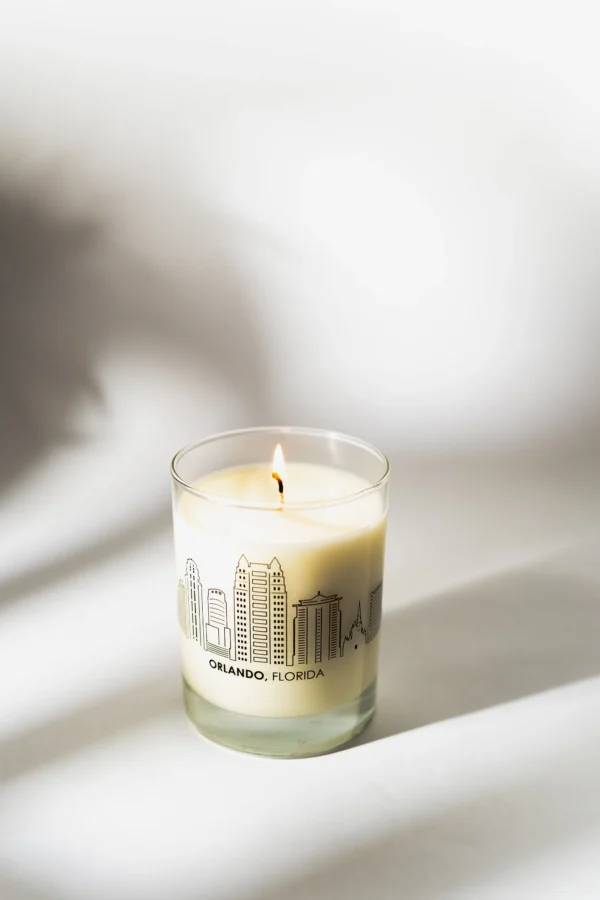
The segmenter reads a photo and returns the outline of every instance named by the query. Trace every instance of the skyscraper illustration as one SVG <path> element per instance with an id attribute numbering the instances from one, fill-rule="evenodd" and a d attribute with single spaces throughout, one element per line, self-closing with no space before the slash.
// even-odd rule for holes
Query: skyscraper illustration
<path id="1" fill-rule="evenodd" d="M 368 642 L 367 630 L 362 621 L 361 603 L 359 602 L 356 616 L 350 627 L 350 629 L 346 636 L 340 641 L 340 655 L 344 656 L 345 651 L 352 650 L 358 650 L 358 648 Z"/>
<path id="2" fill-rule="evenodd" d="M 234 586 L 235 628 L 235 651 L 237 660 L 267 664 L 285 664 L 286 658 L 287 607 L 287 596 L 284 573 L 278 560 L 274 557 L 270 564 L 249 562 L 246 556 L 241 555 L 236 569 Z"/>
<path id="3" fill-rule="evenodd" d="M 296 665 L 317 664 L 337 657 L 340 644 L 341 615 L 339 607 L 340 596 L 336 595 L 324 596 L 320 592 L 312 598 L 302 601 L 294 605 L 296 611 L 293 626 L 293 645 L 291 654 L 288 654 L 288 665 Z"/>
<path id="4" fill-rule="evenodd" d="M 189 638 L 188 629 L 188 621 L 185 582 L 180 578 L 178 582 L 177 591 L 177 597 L 178 619 L 180 627 L 184 634 Z"/>
<path id="5" fill-rule="evenodd" d="M 207 592 L 205 601 L 206 607 L 204 611 L 205 630 L 204 635 L 204 647 L 207 651 L 235 660 L 235 649 L 233 645 L 231 628 L 229 626 L 229 613 L 227 599 L 224 592 L 220 589 L 210 588 Z"/>
<path id="6" fill-rule="evenodd" d="M 370 594 L 369 615 L 369 625 L 367 631 L 367 635 L 366 642 L 368 643 L 374 639 L 379 631 L 381 623 L 382 605 L 382 581 Z"/>
<path id="7" fill-rule="evenodd" d="M 191 639 L 199 642 L 203 642 L 203 626 L 202 587 L 197 566 L 193 559 L 189 558 L 186 563 L 185 580 L 187 623 L 186 636 Z"/>

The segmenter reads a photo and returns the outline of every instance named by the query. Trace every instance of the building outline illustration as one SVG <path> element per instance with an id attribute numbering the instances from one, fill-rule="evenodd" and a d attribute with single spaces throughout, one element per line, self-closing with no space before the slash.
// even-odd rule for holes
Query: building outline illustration
<path id="1" fill-rule="evenodd" d="M 368 636 L 368 631 L 363 623 L 361 605 L 359 600 L 356 617 L 351 624 L 350 629 L 346 636 L 341 639 L 340 646 L 340 656 L 344 656 L 346 644 L 354 644 L 354 649 L 357 650 L 360 644 L 365 644 L 369 643 Z"/>
<path id="2" fill-rule="evenodd" d="M 203 621 L 202 584 L 200 579 L 198 567 L 194 560 L 190 558 L 186 562 L 185 581 L 184 580 L 187 600 L 187 612 L 186 625 L 188 637 L 193 640 L 202 641 L 203 625 Z"/>
<path id="3" fill-rule="evenodd" d="M 337 657 L 340 645 L 340 633 L 341 623 L 340 598 L 337 594 L 325 596 L 318 592 L 313 598 L 302 600 L 293 605 L 296 611 L 293 623 L 293 632 L 291 660 L 288 655 L 288 665 L 305 665 L 311 663 L 317 664 Z"/>
<path id="4" fill-rule="evenodd" d="M 221 589 L 211 588 L 207 590 L 206 601 L 206 611 L 204 631 L 205 641 L 205 649 L 210 652 L 231 659 L 235 659 L 232 637 L 232 631 L 229 625 L 228 606 L 225 593 Z"/>
<path id="5" fill-rule="evenodd" d="M 383 583 L 381 580 L 376 588 L 370 593 L 369 600 L 369 624 L 367 630 L 367 643 L 371 642 L 377 635 L 380 629 L 381 624 L 382 606 L 382 597 Z"/>
<path id="6" fill-rule="evenodd" d="M 248 663 L 279 666 L 319 665 L 324 662 L 343 657 L 347 646 L 356 649 L 373 641 L 381 628 L 382 581 L 369 593 L 368 604 L 369 620 L 366 626 L 363 621 L 361 600 L 347 632 L 343 630 L 342 596 L 336 594 L 324 595 L 319 591 L 313 597 L 302 599 L 288 607 L 288 592 L 284 571 L 276 556 L 269 562 L 251 562 L 244 553 L 239 559 L 235 571 L 232 597 L 222 589 L 203 585 L 197 563 L 190 557 L 186 562 L 184 575 L 178 581 L 177 596 L 178 616 L 180 627 L 186 638 L 198 642 L 206 652 L 231 660 Z"/>
<path id="7" fill-rule="evenodd" d="M 275 556 L 270 563 L 250 562 L 243 554 L 238 561 L 235 574 L 234 591 L 236 659 L 240 661 L 267 664 L 284 665 L 286 661 L 287 623 L 287 593 L 284 573 L 278 560 Z"/>
<path id="8" fill-rule="evenodd" d="M 179 624 L 182 631 L 189 640 L 189 636 L 187 622 L 187 606 L 186 589 L 184 579 L 180 578 L 178 582 L 177 593 L 178 615 Z"/>

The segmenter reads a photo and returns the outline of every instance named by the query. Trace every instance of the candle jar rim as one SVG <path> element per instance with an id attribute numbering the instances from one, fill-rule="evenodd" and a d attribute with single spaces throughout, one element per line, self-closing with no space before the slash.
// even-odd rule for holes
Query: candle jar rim
<path id="1" fill-rule="evenodd" d="M 234 508 L 264 510 L 273 510 L 282 509 L 279 502 L 240 501 L 201 490 L 184 478 L 178 469 L 179 464 L 189 453 L 219 441 L 251 434 L 295 435 L 333 441 L 352 446 L 369 454 L 380 462 L 383 468 L 382 474 L 362 489 L 338 497 L 302 502 L 285 502 L 285 509 L 296 510 L 319 509 L 354 502 L 382 489 L 389 480 L 390 470 L 390 462 L 383 452 L 374 445 L 362 439 L 341 432 L 325 429 L 297 426 L 258 426 L 220 432 L 184 446 L 176 453 L 171 462 L 170 471 L 172 479 L 185 491 L 201 499 L 223 506 Z"/>

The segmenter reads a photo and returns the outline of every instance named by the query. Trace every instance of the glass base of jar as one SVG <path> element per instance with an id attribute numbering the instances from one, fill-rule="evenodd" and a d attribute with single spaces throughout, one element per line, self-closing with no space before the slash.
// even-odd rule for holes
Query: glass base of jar
<path id="1" fill-rule="evenodd" d="M 240 714 L 213 705 L 196 693 L 184 679 L 183 684 L 185 710 L 190 721 L 202 735 L 212 741 L 232 749 L 251 754 L 281 758 L 298 758 L 314 756 L 328 752 L 349 741 L 366 727 L 375 710 L 376 683 L 375 682 L 353 701 L 319 714 L 293 717 L 263 717 Z"/>

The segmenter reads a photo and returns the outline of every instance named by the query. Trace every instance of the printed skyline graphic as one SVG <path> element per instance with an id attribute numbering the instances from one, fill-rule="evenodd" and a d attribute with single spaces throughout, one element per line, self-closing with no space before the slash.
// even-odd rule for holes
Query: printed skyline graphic
<path id="1" fill-rule="evenodd" d="M 358 647 L 367 643 L 371 640 L 367 628 L 363 625 L 362 618 L 361 604 L 359 602 L 357 614 L 350 627 L 348 634 L 342 639 L 340 647 L 340 655 L 344 657 L 344 652 L 347 644 L 354 644 L 354 650 L 358 649 Z"/>
<path id="2" fill-rule="evenodd" d="M 334 594 L 326 596 L 318 592 L 314 597 L 294 603 L 288 612 L 288 593 L 283 569 L 275 556 L 270 563 L 251 562 L 242 554 L 235 569 L 232 598 L 221 588 L 204 588 L 197 563 L 191 558 L 187 559 L 184 576 L 178 583 L 178 611 L 180 626 L 186 637 L 199 643 L 207 652 L 241 662 L 287 666 L 319 664 L 346 655 L 373 640 L 379 631 L 381 620 L 382 582 L 369 595 L 369 626 L 363 624 L 361 602 L 346 633 L 342 626 L 341 596 Z"/>
<path id="3" fill-rule="evenodd" d="M 291 664 L 298 665 L 317 663 L 337 657 L 340 645 L 340 635 L 341 615 L 339 604 L 341 599 L 338 595 L 324 596 L 319 593 L 314 597 L 294 605 L 296 612 L 293 624 L 293 651 Z"/>
<path id="4" fill-rule="evenodd" d="M 234 588 L 235 610 L 236 658 L 240 661 L 284 665 L 286 660 L 287 596 L 284 575 L 278 560 L 274 557 L 270 564 L 252 563 L 243 555 L 238 562 L 235 574 Z"/>

